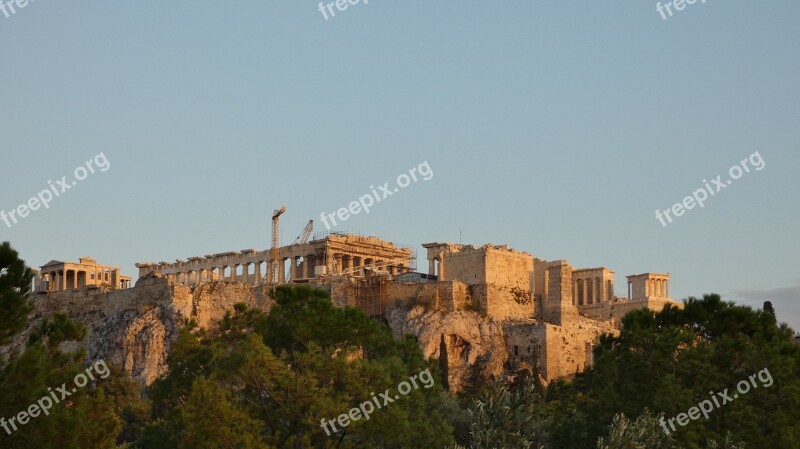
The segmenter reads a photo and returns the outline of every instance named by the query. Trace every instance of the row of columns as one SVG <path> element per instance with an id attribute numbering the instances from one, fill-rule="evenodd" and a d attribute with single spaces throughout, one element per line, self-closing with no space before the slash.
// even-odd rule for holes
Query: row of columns
<path id="1" fill-rule="evenodd" d="M 339 254 L 337 253 L 332 256 L 326 265 L 322 258 L 310 253 L 304 256 L 297 256 L 283 257 L 278 264 L 278 284 L 284 284 L 288 281 L 299 279 L 310 279 L 316 277 L 315 268 L 321 266 L 327 266 L 328 271 L 349 271 L 371 267 L 385 271 L 394 276 L 407 270 L 404 264 L 387 264 L 384 260 Z M 269 260 L 260 261 L 222 264 L 211 268 L 201 268 L 193 269 L 188 268 L 184 271 L 165 275 L 177 283 L 190 285 L 221 280 L 249 282 L 257 286 L 271 279 L 271 264 Z M 288 270 L 286 270 L 286 260 L 290 261 Z M 239 267 L 243 267 L 242 274 L 238 274 Z M 262 274 L 262 264 L 267 268 Z M 230 269 L 229 273 L 225 276 L 225 269 Z M 249 272 L 254 265 L 253 273 Z"/>
<path id="2" fill-rule="evenodd" d="M 445 260 L 444 252 L 439 252 L 437 255 L 428 259 L 429 263 L 429 270 L 428 274 L 431 276 L 436 276 L 439 281 L 445 280 L 445 267 L 444 258 Z"/>
<path id="3" fill-rule="evenodd" d="M 127 279 L 120 280 L 116 270 L 108 270 L 100 269 L 94 270 L 62 269 L 49 272 L 45 272 L 41 274 L 47 285 L 46 290 L 50 291 L 65 290 L 69 288 L 75 289 L 89 285 L 100 285 L 104 283 L 108 283 L 116 288 L 129 288 L 131 281 Z M 119 286 L 114 284 L 119 281 Z"/>
<path id="4" fill-rule="evenodd" d="M 254 262 L 223 264 L 216 267 L 207 268 L 187 269 L 186 271 L 166 274 L 165 276 L 177 283 L 191 285 L 223 280 L 248 282 L 252 282 L 256 285 L 261 285 L 264 276 L 262 276 L 261 269 L 262 264 L 266 264 L 267 268 L 266 271 L 269 272 L 269 261 L 261 261 L 259 262 Z M 243 267 L 241 276 L 238 273 L 239 267 Z M 225 274 L 226 269 L 230 269 L 228 275 Z M 251 266 L 255 266 L 251 275 Z"/>
<path id="5" fill-rule="evenodd" d="M 574 291 L 573 305 L 583 305 L 598 304 L 610 299 L 611 294 L 610 290 L 611 286 L 604 286 L 602 277 L 575 279 L 573 282 L 573 293 Z"/>
<path id="6" fill-rule="evenodd" d="M 403 264 L 390 263 L 382 259 L 366 258 L 344 254 L 334 253 L 332 257 L 332 262 L 334 271 L 345 272 L 353 272 L 368 267 L 381 271 L 384 271 L 394 276 L 395 275 L 405 272 L 407 267 Z"/>
<path id="7" fill-rule="evenodd" d="M 645 283 L 645 296 L 652 297 L 669 298 L 669 281 L 665 279 L 648 279 Z"/>
<path id="8" fill-rule="evenodd" d="M 69 288 L 78 289 L 78 277 L 76 271 L 74 270 L 59 270 L 42 274 L 47 284 L 47 291 L 65 290 L 68 288 L 67 284 L 68 272 L 73 271 L 73 276 L 71 284 Z"/>

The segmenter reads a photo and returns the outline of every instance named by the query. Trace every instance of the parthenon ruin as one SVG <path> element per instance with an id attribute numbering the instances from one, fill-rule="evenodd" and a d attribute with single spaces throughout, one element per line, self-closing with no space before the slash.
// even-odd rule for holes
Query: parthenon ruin
<path id="1" fill-rule="evenodd" d="M 367 272 L 386 273 L 395 276 L 416 268 L 413 251 L 375 237 L 365 237 L 349 234 L 330 234 L 304 244 L 290 245 L 279 248 L 278 284 L 295 283 L 306 283 L 319 276 L 330 275 L 362 276 Z M 178 283 L 190 285 L 223 280 L 250 283 L 258 287 L 271 279 L 271 250 L 247 249 L 179 260 L 173 263 L 136 263 L 140 278 L 152 274 L 162 275 Z"/>

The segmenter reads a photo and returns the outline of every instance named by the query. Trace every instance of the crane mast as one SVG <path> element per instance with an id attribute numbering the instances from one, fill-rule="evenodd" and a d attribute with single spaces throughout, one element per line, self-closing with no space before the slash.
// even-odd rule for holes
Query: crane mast
<path id="1" fill-rule="evenodd" d="M 279 281 L 278 271 L 279 267 L 279 247 L 280 243 L 279 234 L 279 218 L 286 211 L 286 207 L 282 205 L 281 209 L 275 210 L 273 211 L 272 222 L 272 242 L 270 270 L 271 274 L 271 284 L 276 285 Z"/>

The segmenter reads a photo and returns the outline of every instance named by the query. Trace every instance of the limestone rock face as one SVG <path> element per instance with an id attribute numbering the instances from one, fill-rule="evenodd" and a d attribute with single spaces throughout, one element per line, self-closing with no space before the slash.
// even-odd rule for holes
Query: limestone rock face
<path id="1" fill-rule="evenodd" d="M 394 334 L 398 338 L 405 334 L 410 334 L 416 337 L 426 357 L 439 357 L 443 348 L 447 352 L 448 372 L 448 382 L 452 391 L 460 391 L 470 368 L 479 358 L 483 358 L 486 363 L 486 374 L 502 375 L 504 369 L 504 365 L 508 358 L 508 352 L 503 333 L 501 322 L 472 311 L 463 311 L 448 312 L 428 310 L 422 306 L 418 305 L 408 309 L 398 308 L 389 312 L 387 319 Z"/>
<path id="2" fill-rule="evenodd" d="M 268 295 L 267 287 L 255 288 L 248 284 L 229 282 L 215 282 L 192 287 L 175 284 L 165 278 L 153 276 L 139 280 L 136 286 L 130 289 L 106 291 L 96 288 L 85 288 L 76 290 L 53 292 L 35 298 L 36 311 L 29 330 L 38 325 L 41 320 L 60 312 L 86 324 L 88 331 L 84 345 L 87 349 L 89 362 L 102 359 L 113 363 L 122 368 L 136 380 L 148 386 L 168 371 L 167 358 L 170 346 L 178 337 L 180 328 L 192 319 L 202 328 L 209 329 L 238 303 L 269 310 L 273 302 Z M 27 331 L 14 343 L 15 348 L 4 348 L 6 352 L 20 348 L 26 338 Z"/>
<path id="3" fill-rule="evenodd" d="M 122 341 L 116 342 L 110 347 L 97 348 L 95 354 L 113 354 L 113 361 L 121 355 L 122 359 L 122 368 L 134 378 L 141 380 L 148 385 L 155 381 L 159 376 L 166 373 L 167 346 L 169 345 L 167 325 L 170 337 L 175 337 L 174 323 L 164 323 L 162 309 L 157 306 L 144 306 L 138 311 L 131 311 L 123 315 L 119 323 L 114 323 L 115 320 L 109 320 L 96 330 L 97 338 L 90 339 L 93 344 L 108 341 L 100 336 L 105 335 Z M 115 354 L 115 348 L 122 348 L 121 354 Z M 123 329 L 117 333 L 116 329 Z"/>

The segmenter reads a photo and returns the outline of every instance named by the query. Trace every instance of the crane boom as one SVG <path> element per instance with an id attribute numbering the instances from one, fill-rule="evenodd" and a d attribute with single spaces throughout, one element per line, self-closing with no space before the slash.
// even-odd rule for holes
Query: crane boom
<path id="1" fill-rule="evenodd" d="M 313 220 L 309 220 L 302 233 L 292 244 L 307 244 L 313 231 Z"/>

